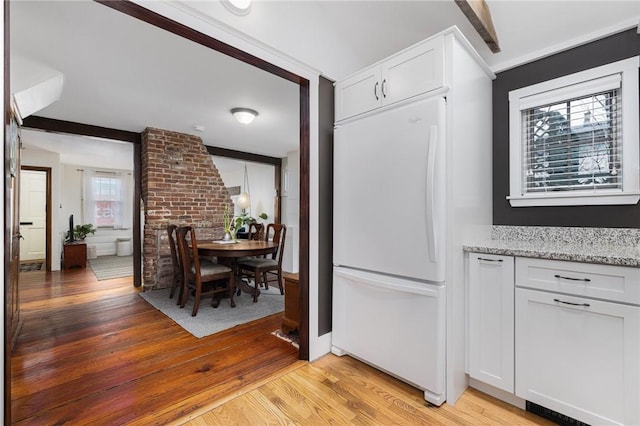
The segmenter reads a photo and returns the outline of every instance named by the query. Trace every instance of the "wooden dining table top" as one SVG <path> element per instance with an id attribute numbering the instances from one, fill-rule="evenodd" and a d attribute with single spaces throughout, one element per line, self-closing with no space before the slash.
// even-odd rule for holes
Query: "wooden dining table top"
<path id="1" fill-rule="evenodd" d="M 278 249 L 278 243 L 269 241 L 257 240 L 238 240 L 231 243 L 227 242 L 206 240 L 197 242 L 198 252 L 203 255 L 232 258 L 235 257 L 256 256 L 273 253 Z"/>

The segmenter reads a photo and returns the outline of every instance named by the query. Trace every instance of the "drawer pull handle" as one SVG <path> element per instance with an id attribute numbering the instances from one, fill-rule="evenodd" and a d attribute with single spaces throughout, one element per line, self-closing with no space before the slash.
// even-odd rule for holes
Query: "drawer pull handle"
<path id="1" fill-rule="evenodd" d="M 565 304 L 574 306 L 578 306 L 589 307 L 590 305 L 591 304 L 585 303 L 576 303 L 568 302 L 557 299 L 553 299 L 555 302 Z"/>
<path id="2" fill-rule="evenodd" d="M 556 274 L 554 277 L 557 278 L 569 280 L 578 281 L 590 282 L 591 280 L 588 278 L 579 278 L 567 277 Z"/>
<path id="3" fill-rule="evenodd" d="M 479 257 L 477 259 L 482 261 L 497 262 L 503 262 L 503 259 L 491 259 Z"/>

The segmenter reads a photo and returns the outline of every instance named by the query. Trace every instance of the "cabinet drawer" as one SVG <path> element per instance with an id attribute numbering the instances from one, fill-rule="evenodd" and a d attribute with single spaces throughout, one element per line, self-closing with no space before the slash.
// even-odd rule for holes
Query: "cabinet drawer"
<path id="1" fill-rule="evenodd" d="M 516 286 L 602 299 L 640 305 L 640 268 L 573 262 L 526 258 L 516 258 Z"/>

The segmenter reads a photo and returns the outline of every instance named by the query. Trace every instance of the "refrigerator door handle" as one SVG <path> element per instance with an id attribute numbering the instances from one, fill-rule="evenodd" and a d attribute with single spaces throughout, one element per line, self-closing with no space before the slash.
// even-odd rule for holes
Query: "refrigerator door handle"
<path id="1" fill-rule="evenodd" d="M 435 180 L 436 155 L 437 137 L 438 125 L 430 125 L 430 131 L 427 161 L 426 203 L 426 210 L 429 214 L 425 215 L 426 223 L 427 240 L 429 257 L 432 262 L 436 262 L 436 258 L 435 223 L 435 209 L 434 202 Z"/>
<path id="2" fill-rule="evenodd" d="M 431 297 L 438 297 L 438 291 L 431 286 L 425 285 L 421 286 L 411 285 L 404 285 L 398 282 L 398 279 L 390 280 L 381 280 L 370 277 L 360 273 L 335 268 L 334 271 L 335 275 L 361 284 L 379 288 L 384 290 L 408 293 L 416 294 Z"/>

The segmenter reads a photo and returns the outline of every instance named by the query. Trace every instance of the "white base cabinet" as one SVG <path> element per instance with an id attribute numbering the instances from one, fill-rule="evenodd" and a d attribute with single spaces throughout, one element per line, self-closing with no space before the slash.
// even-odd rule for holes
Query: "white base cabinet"
<path id="1" fill-rule="evenodd" d="M 468 253 L 468 372 L 473 381 L 509 392 L 506 396 L 528 401 L 586 423 L 596 425 L 640 425 L 640 268 L 540 259 Z"/>
<path id="2" fill-rule="evenodd" d="M 514 393 L 514 257 L 474 253 L 469 253 L 469 376 L 508 392 Z"/>
<path id="3" fill-rule="evenodd" d="M 640 332 L 638 307 L 586 298 L 520 288 L 516 288 L 516 396 L 590 424 L 599 425 L 640 425 L 640 378 L 639 374 L 640 354 L 638 346 Z"/>

